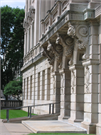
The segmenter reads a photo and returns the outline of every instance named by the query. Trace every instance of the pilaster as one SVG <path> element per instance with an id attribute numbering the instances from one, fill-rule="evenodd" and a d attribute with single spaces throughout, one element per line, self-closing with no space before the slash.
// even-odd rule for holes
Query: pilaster
<path id="1" fill-rule="evenodd" d="M 84 78 L 85 85 L 84 88 L 84 120 L 81 124 L 81 126 L 87 129 L 87 133 L 96 133 L 96 124 L 98 121 L 98 67 L 97 63 L 98 65 L 98 60 L 87 60 L 89 61 L 84 61 L 83 63 L 85 75 Z"/>
<path id="2" fill-rule="evenodd" d="M 70 66 L 69 68 L 71 72 L 71 109 L 70 118 L 67 120 L 71 123 L 73 123 L 78 121 L 82 121 L 84 117 L 83 115 L 84 101 L 84 70 L 82 65 L 75 64 L 75 65 Z"/>
<path id="3" fill-rule="evenodd" d="M 60 116 L 58 118 L 59 120 L 64 119 L 66 119 L 70 117 L 70 79 L 71 81 L 70 77 L 71 77 L 69 69 L 63 69 L 59 71 L 60 75 L 61 84 L 60 89 Z"/>
<path id="4" fill-rule="evenodd" d="M 84 60 L 82 63 L 84 67 L 84 83 L 85 81 L 84 89 L 84 120 L 81 124 L 81 126 L 87 129 L 87 133 L 96 133 L 96 124 L 98 121 L 98 74 L 99 70 L 98 72 L 99 63 L 98 48 L 99 47 L 98 42 L 98 23 L 92 21 L 90 24 L 89 31 L 89 55 L 88 59 Z"/>
<path id="5" fill-rule="evenodd" d="M 54 110 L 55 113 L 60 111 L 60 104 L 59 106 L 60 100 L 60 75 L 58 71 L 56 73 L 56 70 L 53 74 L 52 72 L 53 80 L 53 95 L 51 101 L 55 102 L 53 103 L 59 103 L 55 105 L 55 112 Z"/>

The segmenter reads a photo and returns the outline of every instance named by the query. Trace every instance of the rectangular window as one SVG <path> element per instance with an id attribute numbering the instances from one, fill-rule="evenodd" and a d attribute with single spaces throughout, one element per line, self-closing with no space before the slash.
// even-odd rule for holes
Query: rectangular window
<path id="1" fill-rule="evenodd" d="M 47 79 L 48 77 L 47 84 L 47 100 L 50 100 L 50 78 L 51 80 L 50 75 L 50 68 L 48 68 L 48 72 L 47 77 L 48 75 Z"/>
<path id="2" fill-rule="evenodd" d="M 44 100 L 44 95 L 45 97 L 44 93 L 45 95 L 45 71 L 43 71 L 42 74 L 42 100 Z"/>
<path id="3" fill-rule="evenodd" d="M 38 94 L 37 97 L 38 95 L 38 100 L 40 100 L 40 73 L 38 73 Z"/>
<path id="4" fill-rule="evenodd" d="M 30 101 L 32 98 L 32 75 L 30 78 Z"/>
<path id="5" fill-rule="evenodd" d="M 28 90 L 29 82 L 29 78 L 27 76 L 27 100 L 28 98 Z"/>
<path id="6" fill-rule="evenodd" d="M 24 78 L 24 82 L 23 91 L 23 99 L 25 99 L 25 80 Z"/>

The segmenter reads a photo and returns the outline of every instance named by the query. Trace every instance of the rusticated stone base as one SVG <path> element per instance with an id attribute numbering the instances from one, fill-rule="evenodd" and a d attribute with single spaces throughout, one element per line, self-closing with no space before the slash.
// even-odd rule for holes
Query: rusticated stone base
<path id="1" fill-rule="evenodd" d="M 85 122 L 81 122 L 81 127 L 85 128 L 87 130 L 87 134 L 96 134 L 96 123 L 91 123 Z"/>
<path id="2" fill-rule="evenodd" d="M 98 123 L 96 126 L 96 135 L 101 135 L 101 123 Z"/>

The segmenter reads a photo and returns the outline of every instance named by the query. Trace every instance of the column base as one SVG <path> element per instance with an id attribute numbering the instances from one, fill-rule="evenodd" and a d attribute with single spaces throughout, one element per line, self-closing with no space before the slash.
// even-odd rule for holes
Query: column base
<path id="1" fill-rule="evenodd" d="M 96 135 L 101 135 L 101 123 L 97 123 L 99 124 L 96 124 Z"/>
<path id="2" fill-rule="evenodd" d="M 70 118 L 69 120 L 68 118 L 68 122 L 72 124 L 74 124 L 74 122 L 79 122 L 79 123 L 83 121 L 83 119 L 74 119 Z"/>
<path id="3" fill-rule="evenodd" d="M 69 118 L 69 116 L 60 116 L 62 115 L 58 116 L 58 120 L 68 120 Z"/>
<path id="4" fill-rule="evenodd" d="M 85 121 L 81 122 L 81 127 L 85 128 L 87 130 L 87 134 L 96 134 L 96 123 L 92 123 L 84 122 Z"/>

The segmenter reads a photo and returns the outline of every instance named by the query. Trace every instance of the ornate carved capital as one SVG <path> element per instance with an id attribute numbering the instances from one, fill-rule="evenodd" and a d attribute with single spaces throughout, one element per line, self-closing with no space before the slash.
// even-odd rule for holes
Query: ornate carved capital
<path id="1" fill-rule="evenodd" d="M 81 25 L 77 27 L 76 34 L 77 39 L 76 40 L 76 44 L 78 45 L 78 49 L 83 50 L 85 50 L 87 45 L 88 45 L 89 40 L 88 37 L 88 27 L 85 25 Z"/>
<path id="2" fill-rule="evenodd" d="M 31 5 L 29 9 L 30 15 L 30 16 L 32 19 L 33 21 L 35 14 L 35 8 L 32 6 Z"/>
<path id="3" fill-rule="evenodd" d="M 25 28 L 25 30 L 28 26 L 28 22 L 26 18 L 25 17 L 23 24 L 23 28 Z"/>
<path id="4" fill-rule="evenodd" d="M 63 38 L 63 37 L 58 34 L 60 33 L 57 33 L 56 45 L 57 44 L 59 44 L 63 46 L 64 50 L 64 52 L 65 56 L 70 57 L 71 57 L 73 49 L 74 38 L 73 40 L 72 38 L 68 36 L 69 37 Z"/>

